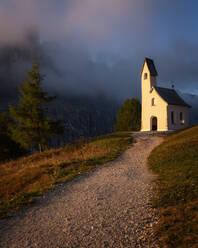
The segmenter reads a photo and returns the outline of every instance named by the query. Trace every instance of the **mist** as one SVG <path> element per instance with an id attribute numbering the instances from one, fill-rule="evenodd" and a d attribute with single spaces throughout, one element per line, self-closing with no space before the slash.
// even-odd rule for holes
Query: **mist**
<path id="1" fill-rule="evenodd" d="M 61 0 L 57 2 L 50 0 L 39 1 L 11 0 L 3 0 L 0 4 L 0 80 L 1 85 L 0 97 L 7 99 L 17 95 L 17 86 L 22 83 L 25 77 L 25 72 L 31 68 L 32 61 L 36 59 L 40 62 L 42 73 L 46 75 L 43 86 L 53 94 L 68 96 L 74 95 L 85 96 L 103 95 L 107 97 L 121 101 L 128 97 L 140 96 L 140 72 L 144 57 L 150 57 L 154 59 L 159 75 L 159 82 L 168 87 L 173 80 L 177 89 L 186 92 L 197 93 L 198 63 L 198 37 L 193 35 L 197 28 L 193 24 L 192 15 L 184 23 L 185 16 L 192 12 L 194 2 L 189 6 L 186 2 L 178 5 L 179 1 L 163 3 L 155 0 L 148 1 L 144 0 L 102 0 L 98 1 L 88 0 Z"/>

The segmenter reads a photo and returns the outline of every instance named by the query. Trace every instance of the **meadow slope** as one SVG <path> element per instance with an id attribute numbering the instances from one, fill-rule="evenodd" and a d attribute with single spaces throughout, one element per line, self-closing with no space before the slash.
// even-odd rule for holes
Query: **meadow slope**
<path id="1" fill-rule="evenodd" d="M 26 204 L 34 202 L 34 196 L 38 196 L 47 190 L 53 188 L 55 184 L 62 182 L 66 182 L 83 173 L 89 172 L 93 168 L 100 166 L 116 158 L 130 146 L 132 138 L 128 133 L 122 133 L 115 133 L 87 140 L 83 139 L 65 147 L 44 152 L 25 157 L 5 163 L 0 163 L 0 216 L 3 217 L 9 215 L 11 210 L 16 209 Z"/>
<path id="2" fill-rule="evenodd" d="M 166 137 L 164 141 L 160 146 L 153 150 L 149 157 L 149 167 L 158 177 L 156 181 L 158 190 L 153 200 L 153 205 L 159 209 L 160 217 L 160 221 L 156 230 L 159 237 L 161 247 L 182 248 L 193 248 L 198 247 L 198 126 L 194 126 L 194 127 L 175 133 L 170 136 Z"/>

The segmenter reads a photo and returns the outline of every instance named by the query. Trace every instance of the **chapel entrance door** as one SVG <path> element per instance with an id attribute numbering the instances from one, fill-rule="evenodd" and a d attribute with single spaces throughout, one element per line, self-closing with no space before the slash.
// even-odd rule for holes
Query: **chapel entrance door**
<path id="1" fill-rule="evenodd" d="M 152 131 L 156 131 L 157 129 L 157 117 L 151 117 L 152 119 L 151 118 Z"/>

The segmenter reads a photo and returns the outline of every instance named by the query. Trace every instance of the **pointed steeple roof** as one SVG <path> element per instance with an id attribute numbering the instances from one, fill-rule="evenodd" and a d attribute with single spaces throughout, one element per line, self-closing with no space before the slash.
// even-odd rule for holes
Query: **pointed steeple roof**
<path id="1" fill-rule="evenodd" d="M 143 72 L 143 69 L 146 62 L 148 67 L 148 68 L 150 72 L 151 76 L 158 76 L 157 69 L 156 71 L 155 65 L 153 60 L 149 58 L 145 58 L 144 61 L 142 69 Z M 140 73 L 142 74 L 142 72 Z"/>

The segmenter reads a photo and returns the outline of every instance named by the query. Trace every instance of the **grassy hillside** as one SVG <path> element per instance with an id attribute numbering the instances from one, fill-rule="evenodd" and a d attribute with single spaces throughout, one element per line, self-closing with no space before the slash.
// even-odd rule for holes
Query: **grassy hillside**
<path id="1" fill-rule="evenodd" d="M 184 130 L 165 138 L 164 142 L 152 152 L 149 158 L 149 167 L 158 175 L 157 184 L 158 191 L 153 202 L 154 206 L 158 208 L 160 213 L 160 222 L 156 230 L 160 239 L 161 247 L 183 247 L 188 248 L 198 247 L 198 125 L 189 129 Z"/>
<path id="2" fill-rule="evenodd" d="M 38 195 L 50 188 L 54 187 L 54 184 L 70 180 L 80 174 L 90 171 L 92 168 L 103 165 L 107 162 L 112 160 L 119 156 L 123 151 L 127 149 L 132 139 L 128 133 L 115 133 L 88 140 L 82 140 L 75 143 L 59 149 L 46 151 L 40 154 L 36 154 L 3 164 L 0 164 L 0 216 L 4 216 L 8 214 L 9 210 L 18 208 L 22 205 L 33 202 L 33 196 Z"/>

